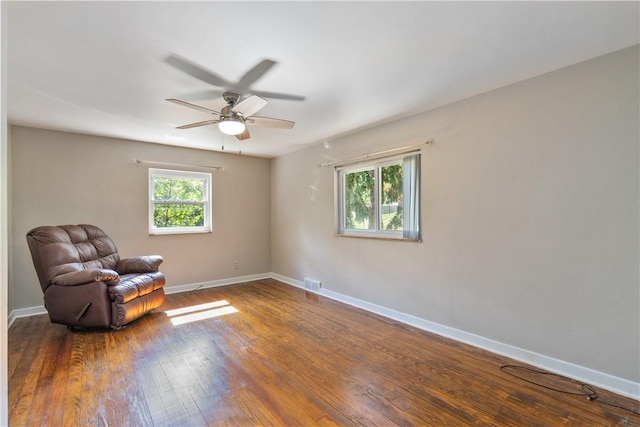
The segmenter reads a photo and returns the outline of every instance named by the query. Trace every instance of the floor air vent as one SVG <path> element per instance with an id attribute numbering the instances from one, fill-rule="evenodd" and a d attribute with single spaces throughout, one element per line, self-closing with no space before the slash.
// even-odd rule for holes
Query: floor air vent
<path id="1" fill-rule="evenodd" d="M 321 282 L 320 281 L 308 278 L 304 278 L 304 288 L 318 293 L 321 286 Z"/>

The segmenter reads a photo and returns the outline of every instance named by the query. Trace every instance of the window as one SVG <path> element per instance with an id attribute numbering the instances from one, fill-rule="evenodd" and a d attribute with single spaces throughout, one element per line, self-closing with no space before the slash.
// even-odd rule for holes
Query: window
<path id="1" fill-rule="evenodd" d="M 339 235 L 367 237 L 381 237 L 420 241 L 420 154 L 415 152 L 399 156 L 389 157 L 370 162 L 344 166 L 336 168 L 337 196 L 336 228 Z"/>
<path id="2" fill-rule="evenodd" d="M 207 173 L 156 169 L 149 169 L 149 234 L 158 234 L 202 233 L 211 232 L 211 174 Z"/>

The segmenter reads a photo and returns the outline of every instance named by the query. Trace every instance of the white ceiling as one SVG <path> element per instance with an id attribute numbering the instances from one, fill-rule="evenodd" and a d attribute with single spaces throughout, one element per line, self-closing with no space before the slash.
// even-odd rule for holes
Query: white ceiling
<path id="1" fill-rule="evenodd" d="M 8 119 L 15 124 L 213 150 L 239 150 L 250 155 L 274 157 L 378 123 L 429 109 L 639 43 L 639 2 L 162 2 L 8 2 Z M 213 118 L 205 113 L 166 102 L 170 96 L 190 101 L 189 95 L 214 88 L 168 65 L 164 60 L 170 54 L 182 56 L 233 82 L 266 57 L 279 63 L 253 85 L 253 89 L 305 96 L 305 101 L 271 99 L 258 115 L 295 120 L 294 130 L 249 127 L 253 138 L 242 142 L 226 135 L 224 140 L 215 125 L 179 131 L 174 127 Z M 195 102 L 218 111 L 224 104 L 221 97 Z"/>

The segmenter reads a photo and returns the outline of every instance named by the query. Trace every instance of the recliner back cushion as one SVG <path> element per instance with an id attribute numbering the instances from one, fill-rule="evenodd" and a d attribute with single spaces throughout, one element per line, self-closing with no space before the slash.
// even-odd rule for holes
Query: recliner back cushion
<path id="1" fill-rule="evenodd" d="M 29 243 L 30 251 L 36 251 L 41 265 L 41 269 L 36 268 L 44 291 L 48 286 L 50 280 L 60 274 L 87 269 L 99 268 L 114 269 L 119 261 L 119 255 L 116 247 L 112 240 L 99 228 L 94 225 L 80 225 L 46 226 L 35 228 L 28 233 L 28 238 L 33 239 Z"/>

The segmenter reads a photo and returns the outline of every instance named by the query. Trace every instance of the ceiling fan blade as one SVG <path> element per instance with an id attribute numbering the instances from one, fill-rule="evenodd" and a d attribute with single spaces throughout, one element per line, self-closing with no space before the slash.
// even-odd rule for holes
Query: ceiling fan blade
<path id="1" fill-rule="evenodd" d="M 271 60 L 265 59 L 259 63 L 246 73 L 244 75 L 238 82 L 235 86 L 240 89 L 245 89 L 249 88 L 251 84 L 255 82 L 267 72 L 268 72 L 271 67 L 277 63 Z"/>
<path id="2" fill-rule="evenodd" d="M 306 100 L 304 96 L 288 94 L 278 93 L 274 92 L 260 91 L 251 90 L 251 93 L 268 98 L 288 100 L 297 101 L 301 101 Z"/>
<path id="3" fill-rule="evenodd" d="M 243 140 L 248 139 L 250 138 L 250 134 L 247 128 L 246 127 L 243 133 L 236 135 L 236 138 L 239 140 Z"/>
<path id="4" fill-rule="evenodd" d="M 222 87 L 231 86 L 230 82 L 201 66 L 177 55 L 171 53 L 165 60 L 166 63 L 200 80 L 215 86 Z"/>
<path id="5" fill-rule="evenodd" d="M 215 120 L 210 120 L 189 124 L 176 127 L 176 129 L 186 129 L 203 126 L 214 124 L 219 122 L 221 120 L 217 119 L 213 119 Z"/>
<path id="6" fill-rule="evenodd" d="M 221 114 L 217 111 L 204 107 L 193 104 L 180 100 L 172 98 L 168 99 L 165 100 L 179 105 L 180 105 L 198 110 L 212 114 L 218 115 Z"/>
<path id="7" fill-rule="evenodd" d="M 232 111 L 241 113 L 245 117 L 251 116 L 267 105 L 268 101 L 265 99 L 255 95 L 253 95 L 236 104 L 232 109 Z"/>
<path id="8" fill-rule="evenodd" d="M 295 122 L 287 120 L 256 116 L 252 116 L 245 119 L 245 121 L 258 126 L 286 129 L 290 129 L 294 127 Z"/>

